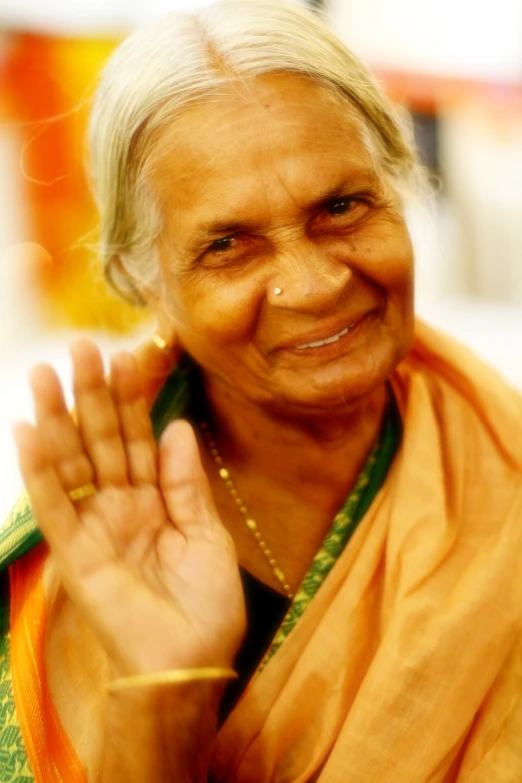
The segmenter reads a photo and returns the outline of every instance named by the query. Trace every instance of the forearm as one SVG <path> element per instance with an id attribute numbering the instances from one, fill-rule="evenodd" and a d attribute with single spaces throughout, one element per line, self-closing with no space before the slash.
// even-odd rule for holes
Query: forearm
<path id="1" fill-rule="evenodd" d="M 202 783 L 207 782 L 212 749 L 217 728 L 217 712 L 223 688 L 222 684 L 206 683 L 162 686 L 111 694 L 108 699 L 104 744 L 97 783 Z"/>

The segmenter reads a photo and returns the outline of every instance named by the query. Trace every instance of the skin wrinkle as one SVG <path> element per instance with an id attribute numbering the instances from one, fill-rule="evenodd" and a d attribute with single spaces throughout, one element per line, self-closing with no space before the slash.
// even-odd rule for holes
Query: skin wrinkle
<path id="1" fill-rule="evenodd" d="M 160 193 L 154 190 L 154 174 L 159 175 L 162 169 L 161 150 L 162 137 L 157 141 L 151 154 L 146 168 L 147 176 L 146 187 L 154 197 L 154 201 L 163 200 L 164 209 L 159 212 L 168 212 L 171 191 L 169 189 L 166 193 L 162 193 L 163 199 L 160 198 Z M 332 105 L 347 112 L 347 117 L 353 119 L 356 135 L 364 143 L 367 148 L 369 148 L 368 140 L 364 131 L 363 121 L 360 115 L 354 107 L 344 98 L 340 96 L 333 90 L 331 91 L 323 87 L 322 92 L 331 101 Z M 261 102 L 257 100 L 255 92 L 251 87 L 252 79 L 246 88 L 243 84 L 244 88 L 242 92 L 237 88 L 237 97 L 244 99 L 245 95 L 254 102 L 261 106 Z M 368 169 L 366 176 L 373 180 L 374 185 L 379 183 L 384 191 L 384 183 L 379 179 L 375 170 L 376 161 L 374 153 L 370 151 L 370 155 L 374 169 Z M 165 297 L 165 291 L 169 291 L 169 286 L 165 284 L 165 281 L 160 269 L 158 274 L 154 277 L 159 278 L 160 286 L 159 298 Z M 332 139 L 338 138 L 342 139 L 345 134 L 341 126 L 329 130 Z M 185 269 L 181 264 L 181 254 L 178 258 L 178 274 L 182 275 L 190 270 L 190 261 Z M 324 139 L 320 140 L 312 139 L 310 147 L 316 146 L 319 150 L 324 151 Z M 151 290 L 147 291 L 143 291 L 145 298 L 150 301 L 157 295 Z M 235 125 L 233 117 L 229 123 L 222 126 L 224 130 L 233 130 Z M 200 170 L 196 167 L 189 179 L 194 179 Z M 299 102 L 288 101 L 288 105 L 300 106 Z M 172 319 L 173 324 L 178 324 L 174 315 Z M 188 178 L 182 177 L 180 180 L 181 184 Z M 219 151 L 216 151 L 215 159 L 219 158 Z M 263 104 L 262 108 L 267 111 L 267 104 Z M 217 99 L 216 104 L 219 100 L 219 94 L 213 98 Z M 173 127 L 180 123 L 173 122 Z M 204 168 L 202 161 L 199 167 Z M 213 102 L 211 98 L 209 102 L 211 106 Z M 268 104 L 270 110 L 272 105 Z M 270 204 L 268 197 L 266 201 Z M 210 243 L 210 236 L 207 242 Z M 161 242 L 161 232 L 160 234 L 160 244 Z M 222 195 L 227 196 L 226 192 Z M 388 186 L 388 190 L 392 186 Z M 202 246 L 199 250 L 203 250 Z"/>
<path id="2" fill-rule="evenodd" d="M 189 253 L 194 252 L 194 255 L 203 249 L 206 243 L 210 243 L 213 235 L 212 224 L 221 223 L 233 223 L 232 219 L 228 220 L 224 217 L 219 216 L 212 221 L 212 223 L 207 226 L 203 224 L 197 233 L 203 235 L 209 234 L 204 240 L 198 240 L 193 249 L 189 246 L 185 249 Z M 326 200 L 328 196 L 319 193 L 315 194 L 300 205 L 298 194 L 292 194 L 287 188 L 282 177 L 278 177 L 278 181 L 285 192 L 296 206 L 302 211 L 304 216 L 312 211 L 307 202 L 321 202 Z M 267 188 L 265 188 L 265 207 L 267 215 L 263 221 L 258 221 L 255 227 L 261 229 L 271 222 L 273 212 L 279 208 L 278 199 L 272 198 Z M 234 194 L 233 188 L 230 190 L 221 190 L 220 194 L 223 200 Z M 342 184 L 351 178 L 345 175 L 335 187 L 339 192 L 343 191 Z M 278 229 L 282 232 L 282 240 L 286 239 L 284 233 L 285 229 L 292 230 L 292 225 L 287 227 L 283 225 Z M 364 173 L 358 177 L 360 181 L 363 182 L 369 177 Z M 205 198 L 205 191 L 198 195 L 201 199 Z M 346 188 L 351 187 L 347 183 Z M 384 207 L 384 201 L 380 203 Z M 329 188 L 331 192 L 334 188 Z"/>
<path id="3" fill-rule="evenodd" d="M 161 251 L 166 288 L 171 293 L 160 314 L 167 329 L 173 322 L 187 344 L 198 340 L 199 329 L 188 315 L 199 294 L 204 291 L 213 309 L 223 297 L 230 296 L 231 331 L 247 330 L 250 335 L 263 334 L 262 324 L 275 312 L 279 314 L 277 328 L 261 347 L 257 338 L 243 340 L 239 365 L 250 367 L 256 378 L 266 374 L 267 363 L 282 367 L 284 363 L 272 351 L 270 344 L 310 330 L 312 322 L 325 321 L 346 301 L 367 301 L 363 307 L 382 306 L 385 299 L 391 302 L 409 301 L 405 311 L 411 310 L 411 248 L 395 196 L 387 185 L 376 179 L 367 151 L 353 157 L 356 149 L 365 150 L 343 105 L 308 80 L 286 75 L 264 80 L 263 85 L 284 84 L 285 104 L 271 99 L 269 113 L 260 100 L 263 119 L 245 120 L 255 114 L 255 102 L 195 107 L 162 139 L 163 158 L 158 154 L 156 191 L 168 203 L 167 227 L 162 238 Z M 364 179 L 365 166 L 373 173 L 374 181 L 364 189 L 373 189 L 368 214 L 349 235 L 333 240 L 319 236 L 311 228 L 306 209 L 314 190 L 331 190 L 334 176 L 347 182 Z M 240 264 L 208 265 L 205 257 L 179 264 L 195 241 L 193 227 L 202 225 L 210 208 L 211 220 L 254 218 L 256 231 L 262 234 L 263 256 Z M 390 234 L 393 246 L 400 234 L 405 236 L 400 252 L 406 254 L 405 287 L 392 279 L 395 267 L 402 269 L 398 261 L 389 266 L 390 288 L 385 298 L 374 284 L 342 258 L 355 255 L 373 268 L 376 243 L 368 245 L 367 238 L 378 230 L 381 245 Z M 288 292 L 300 291 L 303 302 L 310 301 L 311 312 L 285 311 L 285 296 L 276 308 L 267 300 L 272 285 L 280 284 L 281 275 L 293 281 Z M 340 388 L 334 398 L 324 396 L 322 383 L 310 372 L 307 381 L 310 396 L 322 397 L 319 407 L 322 411 L 338 409 L 343 400 L 349 400 L 348 408 L 354 405 L 354 395 Z M 252 148 L 251 164 L 271 173 L 271 178 L 251 174 L 247 164 L 236 162 L 242 148 L 237 136 L 246 133 L 246 144 L 262 122 L 262 149 Z M 238 390 L 227 377 L 226 362 L 210 368 L 196 350 L 195 357 L 202 364 L 211 383 L 219 382 L 222 396 L 231 399 Z M 316 110 L 329 115 L 328 132 L 322 126 L 317 133 L 307 133 L 307 146 L 302 148 L 303 117 L 315 112 L 314 101 L 318 94 L 327 103 Z M 246 285 L 261 292 L 254 298 L 250 297 L 248 310 L 238 309 L 237 302 L 248 295 Z M 201 149 L 201 132 L 205 138 L 205 126 L 212 129 L 211 142 Z M 176 158 L 188 163 L 181 172 L 168 153 L 176 148 Z M 234 158 L 215 137 L 216 132 L 225 145 L 230 137 L 234 144 Z M 365 354 L 370 375 L 375 373 L 376 361 Z M 286 416 L 299 415 L 284 402 Z M 351 357 L 354 374 L 360 359 Z M 335 292 L 329 290 L 336 280 L 341 282 Z M 325 298 L 323 304 L 316 299 L 323 289 Z M 305 210 L 296 222 L 296 208 Z M 291 184 L 297 172 L 300 185 Z M 299 99 L 288 100 L 288 95 L 299 95 Z M 344 163 L 339 168 L 339 149 Z M 321 174 L 318 184 L 314 166 Z M 313 265 L 322 271 L 312 273 Z M 285 154 L 279 154 L 283 142 Z M 360 392 L 355 396 L 360 406 Z M 407 339 L 401 353 L 407 349 Z"/>
<path id="4" fill-rule="evenodd" d="M 161 173 L 164 155 L 172 154 L 172 150 L 165 150 L 165 133 L 152 141 L 151 148 L 144 170 L 144 181 L 150 191 L 151 198 L 156 202 L 161 201 L 165 210 L 169 205 L 169 190 L 162 192 L 156 187 L 158 183 L 157 175 Z M 203 104 L 196 104 L 195 109 L 225 103 L 230 100 L 250 101 L 269 113 L 273 108 L 271 103 L 264 103 L 259 99 L 253 86 L 257 80 L 251 78 L 246 81 L 233 81 L 227 85 L 233 90 L 228 98 L 219 92 L 212 96 L 206 96 Z M 359 112 L 345 96 L 341 96 L 334 88 L 330 89 L 322 86 L 322 91 L 325 97 L 331 101 L 332 105 L 343 110 L 349 119 L 353 120 L 353 129 L 357 136 L 365 145 L 370 153 L 373 166 L 370 173 L 376 177 L 376 156 L 370 149 L 369 141 L 365 132 L 364 120 Z M 343 127 L 329 128 L 330 139 L 343 138 L 344 134 Z M 184 112 L 171 120 L 170 128 L 173 132 L 177 126 L 183 125 Z M 310 143 L 311 148 L 315 146 L 322 151 L 325 146 L 325 139 L 312 139 Z M 232 116 L 230 121 L 222 124 L 223 131 L 233 131 L 235 126 L 235 120 Z M 299 107 L 299 101 L 288 100 L 286 105 Z M 197 163 L 195 169 L 189 177 L 194 179 L 198 173 Z M 314 80 L 301 75 L 300 78 L 314 84 Z M 219 158 L 220 151 L 216 149 L 215 158 Z M 211 157 L 210 164 L 215 161 Z M 268 75 L 275 76 L 276 72 Z M 167 138 L 172 138 L 170 133 Z M 185 178 L 181 178 L 182 184 Z"/>
<path id="5" fill-rule="evenodd" d="M 225 100 L 236 103 L 240 96 L 254 102 L 258 100 L 256 86 L 259 77 L 291 75 L 322 89 L 332 103 L 337 101 L 357 126 L 353 132 L 363 141 L 377 172 L 386 174 L 402 197 L 411 198 L 425 183 L 394 111 L 378 93 L 373 83 L 356 59 L 347 52 L 342 52 L 328 30 L 316 30 L 322 46 L 317 47 L 309 38 L 304 18 L 295 25 L 285 12 L 279 21 L 271 13 L 263 22 L 273 34 L 257 41 L 250 23 L 242 27 L 250 13 L 245 7 L 247 13 L 235 33 L 226 25 L 222 29 L 220 14 L 197 18 L 180 15 L 188 25 L 180 34 L 180 50 L 169 46 L 170 20 L 158 28 L 159 39 L 166 48 L 154 76 L 150 71 L 150 63 L 144 64 L 144 74 L 136 74 L 136 83 L 131 74 L 146 50 L 151 64 L 158 52 L 147 35 L 136 35 L 136 45 L 124 46 L 102 81 L 92 123 L 92 138 L 95 179 L 101 210 L 109 218 L 102 228 L 104 256 L 107 264 L 120 252 L 126 256 L 125 264 L 134 283 L 125 284 L 125 274 L 116 274 L 115 287 L 122 286 L 122 294 L 131 296 L 142 286 L 159 292 L 154 273 L 157 262 L 155 242 L 159 232 L 159 220 L 151 198 L 142 203 L 134 197 L 139 181 L 121 182 L 121 192 L 113 185 L 121 179 L 121 171 L 130 170 L 141 176 L 156 142 L 188 109 L 203 102 L 211 106 Z M 110 78 L 114 69 L 120 82 L 118 111 L 112 115 L 106 108 L 115 90 Z M 150 84 L 141 104 L 136 101 L 137 88 L 146 85 L 146 75 L 150 76 Z M 125 204 L 120 221 L 114 222 L 117 204 Z M 264 98 L 260 102 L 272 110 L 273 102 Z M 285 45 L 293 36 L 295 49 Z"/>

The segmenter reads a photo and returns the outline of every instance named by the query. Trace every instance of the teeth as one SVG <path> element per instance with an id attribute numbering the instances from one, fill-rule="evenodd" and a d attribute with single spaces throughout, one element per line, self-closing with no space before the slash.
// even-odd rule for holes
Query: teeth
<path id="1" fill-rule="evenodd" d="M 344 336 L 353 328 L 354 324 L 348 326 L 332 337 L 297 346 L 297 350 L 303 350 L 309 348 L 314 348 L 333 343 L 337 341 Z"/>

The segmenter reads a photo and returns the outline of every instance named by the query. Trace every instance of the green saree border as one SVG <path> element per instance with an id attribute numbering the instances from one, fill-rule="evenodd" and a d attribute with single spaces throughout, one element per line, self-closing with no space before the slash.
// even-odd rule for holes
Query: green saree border
<path id="1" fill-rule="evenodd" d="M 14 562 L 43 541 L 43 537 L 35 521 L 27 493 L 24 489 L 18 498 L 0 531 L 0 572 L 6 569 Z"/>
<path id="2" fill-rule="evenodd" d="M 344 505 L 334 518 L 333 523 L 300 586 L 277 633 L 257 671 L 261 672 L 295 627 L 331 570 L 337 559 L 345 548 L 384 482 L 401 441 L 402 431 L 401 421 L 395 401 L 390 392 L 390 402 L 377 441 L 373 447 L 357 480 Z"/>
<path id="3" fill-rule="evenodd" d="M 2 600 L 0 611 L 0 783 L 33 783 L 34 779 L 32 774 L 27 756 L 22 734 L 17 716 L 13 694 L 10 661 L 9 604 L 9 584 L 8 573 L 5 569 L 0 575 L 0 589 Z"/>

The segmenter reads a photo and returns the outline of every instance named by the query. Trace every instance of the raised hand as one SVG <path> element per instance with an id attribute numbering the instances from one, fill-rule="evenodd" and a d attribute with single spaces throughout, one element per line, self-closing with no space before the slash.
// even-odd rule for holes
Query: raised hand
<path id="1" fill-rule="evenodd" d="M 42 365 L 34 369 L 31 377 L 37 425 L 19 424 L 15 432 L 21 469 L 37 521 L 54 554 L 65 587 L 104 647 L 116 676 L 198 666 L 231 666 L 245 629 L 244 603 L 233 543 L 218 518 L 191 427 L 184 421 L 171 423 L 156 448 L 135 358 L 123 352 L 112 360 L 110 382 L 105 381 L 101 357 L 94 344 L 82 340 L 72 347 L 76 423 L 68 412 L 58 378 L 50 366 Z M 93 483 L 96 493 L 74 502 L 69 494 L 73 489 Z"/>

